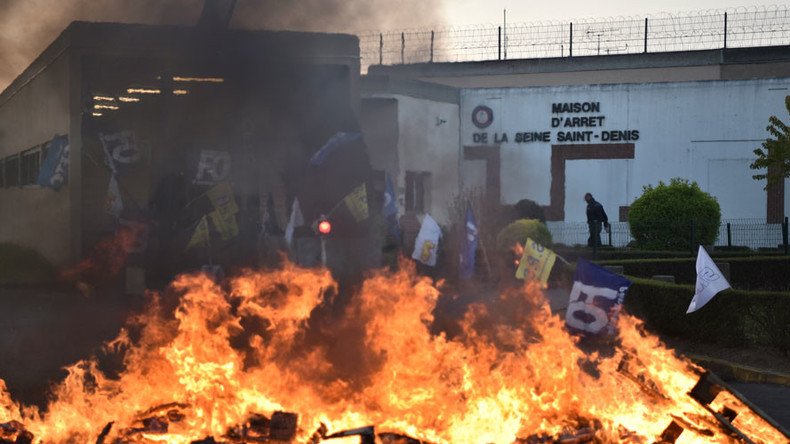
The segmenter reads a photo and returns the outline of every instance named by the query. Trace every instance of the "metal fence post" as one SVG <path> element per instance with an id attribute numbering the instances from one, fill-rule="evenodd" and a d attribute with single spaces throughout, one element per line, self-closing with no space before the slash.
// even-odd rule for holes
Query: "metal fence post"
<path id="1" fill-rule="evenodd" d="M 728 15 L 726 11 L 724 14 L 724 27 L 723 46 L 725 50 L 727 47 L 727 31 L 728 19 Z"/>
<path id="2" fill-rule="evenodd" d="M 646 16 L 645 20 L 644 29 L 644 53 L 648 53 L 648 19 Z"/>
<path id="3" fill-rule="evenodd" d="M 498 28 L 498 60 L 502 60 L 502 28 L 500 25 Z"/>
<path id="4" fill-rule="evenodd" d="M 727 237 L 727 245 L 728 247 L 732 247 L 732 242 L 731 227 L 731 223 L 728 222 L 726 225 Z"/>
<path id="5" fill-rule="evenodd" d="M 383 39 L 383 33 L 380 33 L 379 52 L 379 65 L 383 65 L 383 48 L 384 44 Z"/>
<path id="6" fill-rule="evenodd" d="M 434 41 L 435 35 L 433 29 L 431 32 L 430 51 L 430 62 L 432 63 L 434 60 Z"/>
<path id="7" fill-rule="evenodd" d="M 401 44 L 402 42 L 401 49 L 401 63 L 404 64 L 405 64 L 405 34 L 403 31 L 401 34 Z"/>
<path id="8" fill-rule="evenodd" d="M 573 24 L 571 21 L 570 25 L 569 42 L 569 57 L 571 57 L 573 56 L 572 52 L 573 46 Z"/>
<path id="9" fill-rule="evenodd" d="M 608 246 L 611 247 L 613 246 L 612 237 L 612 229 L 611 224 L 609 224 L 609 228 L 607 232 L 608 234 Z"/>

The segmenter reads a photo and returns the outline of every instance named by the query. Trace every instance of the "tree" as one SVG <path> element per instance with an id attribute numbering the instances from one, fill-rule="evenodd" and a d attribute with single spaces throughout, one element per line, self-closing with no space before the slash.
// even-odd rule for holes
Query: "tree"
<path id="1" fill-rule="evenodd" d="M 672 178 L 668 184 L 661 182 L 655 187 L 648 185 L 644 187 L 643 194 L 632 203 L 628 213 L 630 230 L 640 248 L 655 250 L 686 250 L 694 244 L 710 245 L 714 243 L 718 235 L 721 217 L 720 206 L 714 197 L 700 189 L 696 183 L 679 178 Z"/>
<path id="2" fill-rule="evenodd" d="M 770 116 L 769 120 L 769 124 L 766 129 L 772 137 L 767 138 L 762 144 L 762 148 L 758 148 L 753 151 L 757 158 L 754 162 L 750 164 L 750 168 L 756 170 L 766 169 L 766 173 L 753 175 L 753 179 L 758 180 L 762 180 L 767 179 L 766 190 L 769 185 L 790 177 L 790 127 L 779 119 L 777 116 Z M 790 96 L 785 96 L 785 107 L 790 114 Z"/>

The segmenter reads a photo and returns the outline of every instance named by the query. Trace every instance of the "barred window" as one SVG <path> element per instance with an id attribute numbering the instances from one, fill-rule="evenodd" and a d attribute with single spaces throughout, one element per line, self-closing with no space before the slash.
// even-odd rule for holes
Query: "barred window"
<path id="1" fill-rule="evenodd" d="M 21 155 L 21 172 L 20 185 L 32 185 L 37 183 L 40 165 L 40 159 L 41 151 L 37 146 L 36 148 L 22 152 Z"/>
<path id="2" fill-rule="evenodd" d="M 6 157 L 4 161 L 5 182 L 5 187 L 12 187 L 20 185 L 20 166 L 19 155 L 11 155 L 13 156 Z"/>

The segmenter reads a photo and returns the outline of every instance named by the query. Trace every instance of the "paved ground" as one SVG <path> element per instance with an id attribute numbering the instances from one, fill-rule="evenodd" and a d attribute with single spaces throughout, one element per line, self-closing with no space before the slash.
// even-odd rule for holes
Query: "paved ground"
<path id="1" fill-rule="evenodd" d="M 734 389 L 740 393 L 783 427 L 787 430 L 790 430 L 790 387 L 767 384 L 739 383 L 729 383 Z"/>

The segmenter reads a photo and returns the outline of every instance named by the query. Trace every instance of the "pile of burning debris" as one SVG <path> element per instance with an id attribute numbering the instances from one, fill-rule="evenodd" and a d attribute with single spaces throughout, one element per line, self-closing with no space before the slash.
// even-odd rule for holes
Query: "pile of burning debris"
<path id="1" fill-rule="evenodd" d="M 714 428 L 728 436 L 732 442 L 752 444 L 774 442 L 765 440 L 765 436 L 752 438 L 749 430 L 742 430 L 733 423 L 738 416 L 751 418 L 746 424 L 762 422 L 769 424 L 772 430 L 761 430 L 761 435 L 766 433 L 790 443 L 790 439 L 778 425 L 744 400 L 732 393 L 720 379 L 711 373 L 705 371 L 697 384 L 688 395 L 703 406 L 710 413 L 709 417 L 686 418 L 680 413 L 668 419 L 669 424 L 660 437 L 659 443 L 676 443 L 684 432 L 703 438 L 714 436 Z M 299 429 L 297 413 L 276 411 L 269 416 L 254 413 L 242 424 L 231 428 L 221 437 L 210 436 L 194 441 L 189 444 L 242 444 L 265 443 L 296 443 Z M 155 437 L 166 438 L 170 425 L 186 421 L 190 405 L 178 403 L 169 403 L 152 408 L 138 415 L 138 419 L 129 427 L 114 431 L 114 422 L 108 423 L 96 438 L 96 444 L 131 444 L 164 441 Z M 328 440 L 358 436 L 360 444 L 422 444 L 425 442 L 397 433 L 377 433 L 373 425 L 329 434 L 327 426 L 322 424 L 306 442 L 312 444 Z M 516 440 L 514 444 L 569 444 L 600 443 L 600 420 L 578 421 L 582 426 L 567 429 L 556 435 L 536 434 Z M 18 420 L 0 424 L 0 444 L 32 444 L 35 438 Z M 621 428 L 620 442 L 643 442 L 637 435 Z M 662 396 L 649 382 L 639 381 L 645 390 L 658 397 Z M 720 394 L 724 394 L 725 402 L 716 402 Z M 620 370 L 626 373 L 628 365 L 625 361 Z"/>

